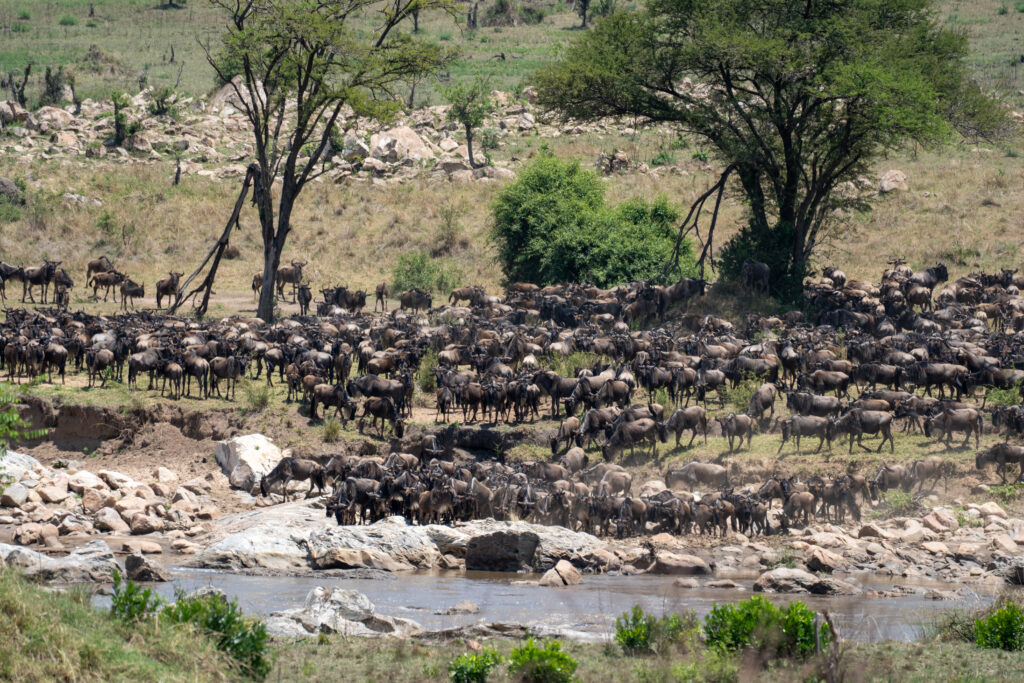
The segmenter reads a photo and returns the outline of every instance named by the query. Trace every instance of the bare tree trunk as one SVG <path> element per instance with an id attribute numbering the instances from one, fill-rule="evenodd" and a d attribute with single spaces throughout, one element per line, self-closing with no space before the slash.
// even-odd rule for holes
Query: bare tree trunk
<path id="1" fill-rule="evenodd" d="M 466 125 L 465 128 L 467 144 L 468 159 L 470 164 L 471 168 L 477 168 L 477 165 L 474 160 L 472 142 L 472 130 L 470 126 Z"/>

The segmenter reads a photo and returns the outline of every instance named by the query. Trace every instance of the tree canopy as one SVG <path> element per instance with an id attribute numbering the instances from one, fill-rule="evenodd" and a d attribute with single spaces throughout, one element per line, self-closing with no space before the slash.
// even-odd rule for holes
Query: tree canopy
<path id="1" fill-rule="evenodd" d="M 559 159 L 546 153 L 521 171 L 517 180 L 501 189 L 493 204 L 494 225 L 492 234 L 498 247 L 498 259 L 508 280 L 532 282 L 543 285 L 566 282 L 591 283 L 603 287 L 656 278 L 674 251 L 679 213 L 662 197 L 649 203 L 641 199 L 634 199 L 614 207 L 605 204 L 603 183 L 594 172 L 581 168 L 576 161 Z M 679 276 L 693 275 L 693 256 L 689 241 L 683 240 Z"/>
<path id="2" fill-rule="evenodd" d="M 642 11 L 612 15 L 575 39 L 555 63 L 536 74 L 541 104 L 580 119 L 627 115 L 656 123 L 669 122 L 706 143 L 724 169 L 716 183 L 696 203 L 680 230 L 691 230 L 705 214 L 709 228 L 699 264 L 711 256 L 718 207 L 727 185 L 740 189 L 749 223 L 723 252 L 723 274 L 736 275 L 744 257 L 762 255 L 772 268 L 775 293 L 789 297 L 798 291 L 810 258 L 839 210 L 863 207 L 861 198 L 836 188 L 864 173 L 875 157 L 912 141 L 926 146 L 940 143 L 959 133 L 971 136 L 997 136 L 1006 122 L 1001 110 L 970 81 L 964 61 L 968 45 L 963 34 L 940 27 L 931 10 L 932 0 L 649 0 Z M 704 212 L 705 202 L 717 194 L 712 211 Z"/>
<path id="3" fill-rule="evenodd" d="M 329 169 L 325 156 L 334 126 L 346 104 L 359 116 L 388 117 L 400 108 L 399 87 L 415 77 L 437 72 L 455 55 L 451 52 L 411 34 L 413 12 L 431 9 L 454 11 L 455 0 L 210 0 L 224 10 L 230 23 L 216 54 L 208 50 L 207 57 L 221 81 L 232 85 L 253 133 L 255 158 L 246 179 L 252 178 L 264 245 L 264 275 L 257 314 L 268 321 L 273 319 L 274 280 L 288 234 L 294 204 L 305 185 Z M 280 188 L 271 192 L 275 180 L 280 180 Z"/>

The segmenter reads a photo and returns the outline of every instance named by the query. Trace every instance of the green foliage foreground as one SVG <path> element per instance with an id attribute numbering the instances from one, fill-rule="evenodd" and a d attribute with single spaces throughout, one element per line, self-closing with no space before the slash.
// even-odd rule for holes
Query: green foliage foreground
<path id="1" fill-rule="evenodd" d="M 638 198 L 611 208 L 605 204 L 603 183 L 594 172 L 581 168 L 577 161 L 559 159 L 545 153 L 520 172 L 518 179 L 500 191 L 493 205 L 494 224 L 492 234 L 498 248 L 498 259 L 509 282 L 523 281 L 544 285 L 565 282 L 586 282 L 608 287 L 633 281 L 657 278 L 672 257 L 680 215 L 663 197 L 650 203 Z M 694 273 L 694 259 L 691 244 L 684 240 L 680 250 L 680 269 L 674 274 L 685 278 Z"/>

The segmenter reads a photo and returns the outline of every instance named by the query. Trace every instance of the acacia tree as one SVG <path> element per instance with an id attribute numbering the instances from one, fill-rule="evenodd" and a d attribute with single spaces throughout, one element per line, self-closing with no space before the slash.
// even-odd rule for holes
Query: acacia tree
<path id="1" fill-rule="evenodd" d="M 866 172 L 872 160 L 911 141 L 928 146 L 949 139 L 955 132 L 986 136 L 997 134 L 1006 121 L 999 108 L 969 80 L 964 60 L 968 48 L 963 35 L 941 28 L 930 9 L 933 0 L 649 0 L 642 12 L 614 14 L 577 38 L 558 61 L 536 75 L 541 104 L 582 119 L 627 115 L 656 123 L 669 122 L 706 143 L 724 168 L 715 184 L 695 202 L 678 235 L 696 229 L 706 202 L 715 196 L 699 264 L 713 264 L 714 229 L 725 187 L 738 187 L 749 222 L 725 248 L 719 266 L 724 276 L 736 276 L 744 258 L 755 257 L 771 265 L 775 294 L 796 298 L 811 255 L 840 209 L 863 205 L 858 198 L 836 191 L 840 185 Z"/>
<path id="2" fill-rule="evenodd" d="M 306 185 L 329 169 L 323 158 L 336 122 L 346 104 L 358 115 L 385 118 L 400 108 L 397 88 L 411 78 L 439 71 L 453 57 L 453 53 L 401 30 L 414 11 L 429 9 L 455 10 L 454 0 L 211 0 L 225 11 L 230 23 L 222 39 L 224 48 L 215 55 L 207 48 L 207 58 L 221 80 L 233 88 L 254 138 L 253 186 L 264 246 L 263 282 L 257 314 L 267 322 L 273 319 L 274 283 L 284 246 L 292 228 L 291 217 L 298 197 Z M 230 73 L 227 65 L 233 65 L 238 73 Z"/>
<path id="3" fill-rule="evenodd" d="M 451 103 L 447 115 L 448 120 L 461 124 L 464 128 L 467 144 L 468 159 L 471 167 L 477 168 L 478 164 L 474 160 L 472 143 L 473 139 L 473 131 L 481 125 L 492 108 L 492 103 L 489 96 L 490 88 L 488 80 L 482 77 L 478 77 L 471 82 L 467 83 L 459 83 L 445 90 L 445 97 Z"/>

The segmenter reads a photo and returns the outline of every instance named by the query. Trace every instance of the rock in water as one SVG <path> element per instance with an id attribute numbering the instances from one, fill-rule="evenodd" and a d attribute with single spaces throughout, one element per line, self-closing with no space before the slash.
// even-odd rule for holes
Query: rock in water
<path id="1" fill-rule="evenodd" d="M 467 544 L 465 561 L 467 570 L 508 572 L 529 571 L 533 569 L 535 556 L 540 540 L 536 533 L 528 531 L 497 531 L 472 538 Z"/>
<path id="2" fill-rule="evenodd" d="M 125 567 L 127 578 L 133 581 L 148 582 L 167 582 L 173 580 L 171 574 L 161 565 L 139 553 L 135 553 L 125 558 Z"/>
<path id="3" fill-rule="evenodd" d="M 803 570 L 781 567 L 764 572 L 754 584 L 753 590 L 757 592 L 792 593 L 807 593 L 823 595 L 853 595 L 861 593 L 860 589 L 850 583 L 830 578 L 817 576 Z"/>
<path id="4" fill-rule="evenodd" d="M 50 582 L 65 583 L 112 582 L 114 570 L 121 570 L 112 552 L 105 542 L 98 540 L 79 547 L 66 557 L 53 558 L 43 554 L 15 546 L 0 543 L 0 555 L 9 566 L 21 567 L 23 573 L 28 577 Z"/>

